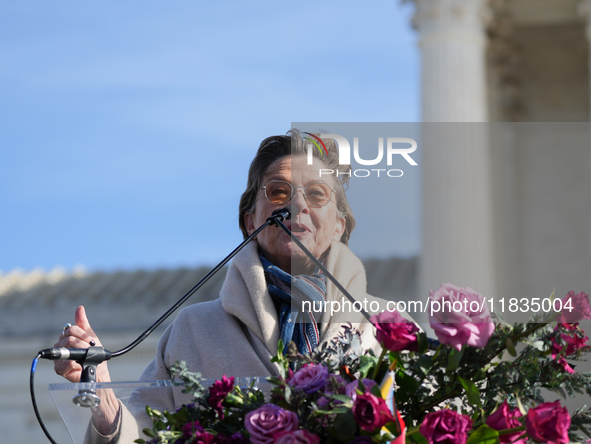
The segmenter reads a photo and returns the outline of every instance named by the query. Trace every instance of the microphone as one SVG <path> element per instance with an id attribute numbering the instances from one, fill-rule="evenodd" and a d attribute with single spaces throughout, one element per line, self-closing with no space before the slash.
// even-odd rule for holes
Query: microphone
<path id="1" fill-rule="evenodd" d="M 112 354 L 111 352 L 100 347 L 90 347 L 87 349 L 79 349 L 81 348 L 72 349 L 62 347 L 58 348 L 50 348 L 39 351 L 40 358 L 51 360 L 64 360 L 83 361 L 102 362 L 111 359 Z"/>
<path id="2" fill-rule="evenodd" d="M 284 207 L 284 208 L 273 211 L 272 215 L 266 220 L 271 223 L 269 224 L 272 225 L 277 225 L 278 227 L 278 219 L 280 223 L 281 222 L 285 220 L 290 220 L 291 218 L 291 212 L 289 208 L 290 207 Z"/>

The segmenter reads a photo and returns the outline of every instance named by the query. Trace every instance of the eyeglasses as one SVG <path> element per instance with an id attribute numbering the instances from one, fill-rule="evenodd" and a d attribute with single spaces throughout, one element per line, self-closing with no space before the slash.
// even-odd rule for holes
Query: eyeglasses
<path id="1" fill-rule="evenodd" d="M 306 200 L 311 206 L 320 207 L 325 206 L 331 201 L 332 193 L 336 191 L 331 189 L 329 185 L 324 182 L 314 182 L 310 183 L 305 186 L 292 186 L 289 182 L 278 180 L 272 180 L 262 187 L 267 199 L 271 204 L 282 205 L 290 201 L 293 197 L 297 188 L 302 188 Z"/>

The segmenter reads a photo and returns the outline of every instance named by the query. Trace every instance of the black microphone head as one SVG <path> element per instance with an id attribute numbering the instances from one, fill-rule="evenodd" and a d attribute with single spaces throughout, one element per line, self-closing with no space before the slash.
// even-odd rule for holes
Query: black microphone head
<path id="1" fill-rule="evenodd" d="M 276 210 L 272 213 L 272 216 L 276 216 L 281 215 L 283 216 L 283 220 L 290 220 L 291 218 L 291 212 L 289 208 L 290 207 L 284 207 L 284 208 Z"/>

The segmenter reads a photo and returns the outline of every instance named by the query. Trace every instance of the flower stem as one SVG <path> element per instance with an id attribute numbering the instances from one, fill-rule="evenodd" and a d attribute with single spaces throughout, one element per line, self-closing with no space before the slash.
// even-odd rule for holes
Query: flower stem
<path id="1" fill-rule="evenodd" d="M 383 348 L 377 364 L 372 375 L 372 379 L 375 380 L 377 376 L 383 360 L 385 356 L 388 351 L 386 348 Z"/>

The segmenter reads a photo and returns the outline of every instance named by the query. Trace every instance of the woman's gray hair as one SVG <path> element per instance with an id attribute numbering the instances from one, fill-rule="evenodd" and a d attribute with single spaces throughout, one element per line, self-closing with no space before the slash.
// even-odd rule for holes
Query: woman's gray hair
<path id="1" fill-rule="evenodd" d="M 292 129 L 284 136 L 271 136 L 262 141 L 249 169 L 247 187 L 241 197 L 239 207 L 239 225 L 244 237 L 248 236 L 244 219 L 245 214 L 251 214 L 254 210 L 257 197 L 263 185 L 262 181 L 268 170 L 269 166 L 279 159 L 287 156 L 308 155 L 308 144 L 304 140 L 299 130 Z M 338 147 L 333 139 L 322 139 L 329 155 L 315 148 L 312 150 L 313 156 L 322 161 L 327 169 L 333 170 L 332 178 L 336 196 L 337 209 L 340 217 L 345 217 L 345 228 L 340 241 L 347 246 L 351 234 L 356 224 L 355 219 L 345 194 L 345 186 L 350 178 L 351 170 L 351 165 L 339 165 Z M 313 135 L 320 136 L 317 132 Z"/>

